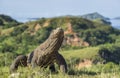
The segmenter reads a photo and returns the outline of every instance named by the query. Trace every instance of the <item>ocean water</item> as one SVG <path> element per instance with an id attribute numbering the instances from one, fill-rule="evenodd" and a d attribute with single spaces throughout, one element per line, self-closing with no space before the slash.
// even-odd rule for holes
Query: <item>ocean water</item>
<path id="1" fill-rule="evenodd" d="M 111 22 L 113 27 L 119 29 L 120 29 L 120 20 L 116 19 L 112 19 L 110 20 Z"/>
<path id="2" fill-rule="evenodd" d="M 26 18 L 13 18 L 15 19 L 19 22 L 23 22 L 24 23 L 30 21 Z"/>

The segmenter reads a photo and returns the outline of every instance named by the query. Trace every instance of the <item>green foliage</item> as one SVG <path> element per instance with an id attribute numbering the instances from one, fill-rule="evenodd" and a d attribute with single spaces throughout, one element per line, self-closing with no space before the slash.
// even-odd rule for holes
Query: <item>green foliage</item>
<path id="1" fill-rule="evenodd" d="M 1 14 L 0 15 L 0 25 L 2 25 L 2 28 L 6 29 L 7 28 L 13 27 L 18 25 L 21 24 L 9 16 Z"/>
<path id="2" fill-rule="evenodd" d="M 53 27 L 53 29 L 58 27 L 62 27 L 63 29 L 67 28 L 65 26 L 67 25 L 65 25 L 67 22 L 66 18 L 68 17 L 57 17 L 50 19 L 50 24 L 48 25 Z"/>
<path id="3" fill-rule="evenodd" d="M 24 34 L 17 37 L 19 38 L 19 43 L 22 42 L 24 44 L 25 42 L 27 45 L 32 45 L 32 44 L 34 45 L 39 42 L 36 42 L 37 40 L 34 35 L 29 35 L 30 34 L 24 33 Z M 18 40 L 16 39 L 16 40 Z M 22 39 L 21 38 L 22 38 Z M 21 41 L 22 40 L 22 41 Z"/>
<path id="4" fill-rule="evenodd" d="M 84 48 L 86 47 L 80 46 L 76 46 L 66 45 L 62 45 L 61 48 L 63 50 L 75 50 Z"/>
<path id="5" fill-rule="evenodd" d="M 49 27 L 45 27 L 41 29 L 38 31 L 37 31 L 36 35 L 38 43 L 41 43 L 45 41 L 49 36 L 53 28 L 50 26 Z"/>
<path id="6" fill-rule="evenodd" d="M 103 28 L 95 29 L 91 29 L 81 32 L 80 31 L 80 36 L 84 38 L 83 39 L 89 43 L 89 44 L 93 46 L 106 43 L 111 43 L 116 41 L 111 37 L 109 36 L 110 32 L 111 31 L 107 30 L 107 26 L 106 29 L 104 26 Z"/>
<path id="7" fill-rule="evenodd" d="M 1 58 L 0 63 L 0 67 L 3 66 L 10 66 L 12 62 L 15 57 L 15 54 L 11 53 L 0 53 L 0 60 Z"/>
<path id="8" fill-rule="evenodd" d="M 38 23 L 41 25 L 43 25 L 46 21 L 48 19 L 44 18 L 40 18 L 42 19 L 39 19 Z"/>
<path id="9" fill-rule="evenodd" d="M 115 63 L 110 62 L 106 64 L 99 64 L 93 65 L 90 67 L 84 67 L 80 69 L 77 69 L 76 64 L 78 65 L 82 59 L 87 58 L 93 57 L 97 54 L 94 53 L 97 53 L 98 49 L 98 47 L 87 47 L 89 48 L 85 48 L 77 50 L 73 50 L 65 51 L 61 52 L 62 54 L 66 59 L 68 66 L 68 74 L 64 74 L 59 72 L 58 68 L 55 70 L 58 70 L 58 73 L 52 73 L 47 69 L 41 69 L 38 67 L 37 67 L 33 70 L 32 68 L 24 67 L 26 68 L 20 67 L 18 68 L 18 72 L 22 72 L 19 77 L 25 78 L 28 77 L 43 78 L 50 77 L 54 78 L 58 77 L 56 78 L 62 78 L 60 77 L 65 78 L 63 77 L 68 78 L 72 78 L 70 77 L 77 78 L 109 78 L 114 77 L 119 78 L 120 76 L 120 65 L 116 65 Z M 9 70 L 9 66 L 10 66 L 13 60 L 16 56 L 15 54 L 11 53 L 0 53 L 0 59 L 3 59 L 1 60 L 0 61 L 0 70 L 1 68 L 0 75 L 1 73 L 0 77 L 4 78 L 10 76 Z M 89 57 L 88 55 L 89 53 Z"/>
<path id="10" fill-rule="evenodd" d="M 103 24 L 110 25 L 112 23 L 104 19 L 98 19 L 100 18 L 93 20 L 94 22 Z"/>
<path id="11" fill-rule="evenodd" d="M 25 25 L 19 27 L 15 27 L 14 29 L 12 33 L 11 31 L 11 36 L 17 36 L 17 35 L 22 33 L 29 27 L 27 26 L 23 26 Z"/>
<path id="12" fill-rule="evenodd" d="M 8 36 L 4 35 L 1 35 L 0 38 L 0 42 L 4 41 Z"/>
<path id="13" fill-rule="evenodd" d="M 101 47 L 99 51 L 99 55 L 107 62 L 110 62 L 111 61 L 118 64 L 120 63 L 120 48 L 119 44 L 112 44 L 114 45 L 109 45 L 105 46 L 107 45 L 101 46 Z"/>
<path id="14" fill-rule="evenodd" d="M 16 21 L 14 19 L 9 16 L 1 14 L 0 13 L 0 18 L 4 20 L 4 21 L 11 22 Z"/>
<path id="15" fill-rule="evenodd" d="M 14 21 L 12 22 L 6 24 L 5 23 L 3 27 L 4 29 L 12 27 L 19 25 L 19 23 L 17 23 Z"/>
<path id="16" fill-rule="evenodd" d="M 5 26 L 0 29 L 3 31 L 0 31 L 1 35 L 0 36 L 0 52 L 9 52 L 21 54 L 26 54 L 32 51 L 39 45 L 47 39 L 52 30 L 58 27 L 61 27 L 66 30 L 67 28 L 68 23 L 71 23 L 71 25 L 73 29 L 74 32 L 78 34 L 79 37 L 90 44 L 90 46 L 96 46 L 101 44 L 112 43 L 116 42 L 116 43 L 120 42 L 119 39 L 120 30 L 115 29 L 108 25 L 95 22 L 81 18 L 77 17 L 69 17 L 65 16 L 65 17 L 46 18 L 42 18 L 34 22 L 34 21 L 30 23 L 27 23 L 19 25 L 18 24 L 16 21 L 10 21 L 10 18 L 8 17 L 3 18 L 6 19 L 7 18 L 8 18 L 10 22 L 6 22 L 5 24 L 5 20 L 4 20 L 0 16 L 0 20 L 2 19 L 4 25 Z M 88 49 L 91 51 L 89 52 L 86 48 L 86 52 L 82 51 L 84 53 L 80 53 L 80 59 L 86 57 L 87 53 L 91 53 L 91 54 L 89 58 L 91 58 L 93 53 L 93 56 L 95 53 L 95 56 L 98 53 L 94 52 L 97 50 L 92 48 L 93 49 Z M 67 46 L 62 45 L 61 50 L 75 50 L 75 53 L 77 53 L 79 50 L 78 49 L 81 49 L 85 47 L 83 47 Z M 34 26 L 36 22 L 40 24 L 41 26 L 41 28 L 37 31 L 34 30 Z M 50 24 L 46 27 L 43 27 L 44 23 L 45 23 L 47 22 Z M 101 58 L 97 56 L 94 58 L 101 61 Z M 78 55 L 78 54 L 73 54 L 75 56 L 79 57 Z M 70 34 L 69 34 L 66 36 L 74 36 Z M 78 50 L 78 51 L 76 51 L 76 48 Z M 73 53 L 71 53 L 70 56 L 72 56 L 71 54 Z M 6 21 L 8 21 L 7 19 Z M 4 29 L 5 28 L 7 29 Z M 32 34 L 33 33 L 35 34 Z M 97 49 L 98 51 L 98 48 Z"/>
<path id="17" fill-rule="evenodd" d="M 0 18 L 0 25 L 3 25 L 4 24 L 2 20 Z"/>
<path id="18" fill-rule="evenodd" d="M 114 68 L 117 68 L 117 65 L 112 62 L 108 62 L 108 63 L 104 65 L 102 71 L 106 73 L 109 72 L 114 72 L 116 69 Z M 120 69 L 118 69 L 116 70 L 120 70 Z"/>
<path id="19" fill-rule="evenodd" d="M 63 17 L 47 18 L 43 18 L 31 23 L 29 27 L 29 25 L 27 25 L 27 23 L 19 25 L 21 23 L 16 22 L 16 21 L 11 19 L 10 17 L 0 16 L 0 25 L 3 25 L 1 26 L 0 37 L 0 64 L 2 71 L 0 71 L 0 77 L 3 78 L 5 77 L 7 78 L 9 74 L 5 74 L 4 71 L 8 71 L 10 65 L 15 57 L 19 54 L 27 54 L 34 50 L 35 48 L 47 39 L 50 33 L 53 29 L 57 27 L 61 27 L 66 30 L 67 28 L 67 23 L 71 23 L 71 25 L 73 29 L 78 35 L 78 36 L 86 41 L 91 45 L 95 47 L 88 47 L 86 48 L 82 47 L 66 46 L 62 46 L 60 50 L 61 53 L 65 58 L 67 62 L 68 66 L 68 74 L 72 74 L 72 76 L 67 75 L 67 76 L 59 74 L 55 75 L 57 74 L 51 75 L 50 72 L 46 76 L 46 73 L 42 72 L 45 76 L 44 75 L 45 78 L 49 76 L 50 77 L 54 78 L 59 77 L 59 78 L 64 77 L 68 78 L 72 77 L 77 78 L 75 77 L 94 78 L 92 77 L 98 78 L 96 77 L 100 78 L 101 76 L 104 78 L 120 77 L 120 66 L 113 64 L 115 63 L 119 64 L 120 62 L 120 49 L 119 44 L 115 44 L 103 45 L 99 50 L 99 46 L 97 46 L 97 45 L 109 43 L 120 43 L 120 30 L 115 29 L 108 25 L 101 23 L 98 22 L 100 21 L 94 22 L 82 18 L 74 17 Z M 92 67 L 88 68 L 83 68 L 79 70 L 75 67 L 80 61 L 85 59 L 88 59 L 92 61 L 93 61 L 94 64 L 106 62 L 115 62 L 113 63 L 109 63 L 101 65 L 93 65 Z M 34 31 L 34 25 L 37 21 L 42 27 L 46 21 L 48 21 L 49 19 L 49 23 L 48 27 L 43 27 L 38 30 L 39 31 Z M 32 71 L 34 70 L 31 70 L 23 68 L 22 70 L 17 70 L 23 72 L 22 76 L 20 77 L 27 77 L 35 72 Z M 35 74 L 35 78 L 44 77 L 37 74 Z M 10 33 L 6 33 L 8 34 L 6 35 L 4 35 L 3 31 L 5 32 L 9 32 L 7 31 L 10 30 Z M 32 36 L 31 33 L 30 28 L 34 34 Z M 5 67 L 2 66 L 7 66 L 7 70 Z M 10 29 L 12 26 L 13 30 Z M 110 74 L 108 75 L 106 77 L 106 74 Z M 73 36 L 71 35 L 66 35 L 69 36 Z"/>
<path id="20" fill-rule="evenodd" d="M 70 59 L 77 60 L 79 59 L 82 60 L 86 59 L 95 60 L 95 56 L 99 55 L 98 54 L 99 47 L 86 47 L 88 48 L 84 48 L 75 50 L 76 49 L 62 51 L 61 54 L 68 60 L 70 61 L 68 62 L 73 61 Z M 89 53 L 89 57 L 88 55 Z M 96 58 L 98 58 L 97 56 Z"/>
<path id="21" fill-rule="evenodd" d="M 71 18 L 71 23 L 74 30 L 77 31 L 83 30 L 91 28 L 95 28 L 95 27 L 92 22 L 86 19 L 80 18 Z"/>
<path id="22" fill-rule="evenodd" d="M 3 53 L 8 52 L 13 52 L 15 48 L 13 45 L 5 44 L 6 43 L 2 44 L 2 46 L 1 50 Z"/>
<path id="23" fill-rule="evenodd" d="M 105 64 L 92 65 L 91 67 L 78 69 L 75 67 L 75 64 L 74 66 L 69 68 L 68 70 L 68 74 L 64 74 L 59 72 L 57 73 L 53 73 L 51 72 L 47 69 L 42 69 L 41 67 L 41 69 L 38 67 L 34 68 L 34 69 L 26 67 L 25 68 L 23 67 L 19 67 L 17 72 L 21 74 L 20 75 L 15 77 L 25 78 L 29 77 L 40 78 L 57 78 L 55 77 L 59 78 L 63 77 L 61 78 L 114 78 L 112 77 L 119 78 L 120 76 L 120 66 L 110 62 L 111 63 L 108 63 L 104 65 Z M 9 78 L 11 74 L 9 72 L 9 68 L 10 62 L 13 62 L 9 60 L 11 59 L 8 60 L 6 64 L 3 65 L 5 66 L 0 66 L 1 71 L 0 72 L 1 75 L 0 76 L 2 78 L 7 78 L 9 75 Z"/>
<path id="24" fill-rule="evenodd" d="M 8 36 L 6 37 L 7 36 L 1 35 L 0 38 L 0 42 L 4 41 L 7 37 L 8 39 L 11 37 L 14 39 L 15 43 L 14 45 L 16 46 L 17 45 L 21 46 L 23 44 L 33 46 L 35 46 L 41 43 L 47 39 L 51 31 L 57 27 L 61 27 L 66 30 L 67 28 L 67 23 L 71 23 L 71 25 L 73 29 L 73 31 L 75 31 L 78 35 L 81 38 L 85 41 L 89 43 L 92 46 L 94 46 L 107 43 L 114 43 L 116 41 L 117 38 L 117 43 L 119 41 L 116 36 L 119 36 L 120 32 L 119 30 L 115 29 L 108 25 L 97 23 L 93 22 L 89 20 L 77 17 L 65 17 L 67 16 L 63 17 L 47 18 L 42 18 L 34 22 L 31 22 L 30 25 L 26 23 L 27 24 L 22 24 L 18 26 L 16 26 L 18 24 L 14 21 L 10 22 L 5 24 L 4 27 L 6 27 L 6 29 L 2 29 L 2 32 L 0 33 L 5 33 L 9 31 L 11 33 L 7 33 Z M 50 24 L 46 27 L 43 27 L 41 28 L 37 31 L 35 31 L 33 27 L 34 27 L 35 22 L 40 23 L 40 24 L 42 27 L 44 23 L 48 22 Z M 65 50 L 66 49 L 75 49 L 84 48 L 82 47 L 67 46 L 63 46 L 61 47 Z M 12 25 L 13 26 L 14 26 L 12 30 L 10 29 Z M 34 33 L 34 35 L 31 35 L 31 33 Z M 72 35 L 67 35 L 70 36 Z M 15 24 L 15 27 L 14 25 Z M 113 36 L 114 34 L 114 37 Z"/>
<path id="25" fill-rule="evenodd" d="M 119 33 L 120 31 L 116 29 L 113 28 L 107 24 L 103 24 L 102 22 L 102 24 L 98 22 L 99 23 L 93 22 L 91 21 L 86 19 L 74 17 L 60 17 L 56 18 L 51 18 L 50 21 L 49 27 L 50 25 L 53 29 L 60 26 L 65 29 L 66 29 L 65 26 L 68 27 L 64 24 L 70 22 L 73 29 L 73 31 L 77 32 L 79 37 L 80 37 L 86 41 L 91 45 L 93 46 L 101 44 L 110 43 L 114 43 L 116 39 L 110 36 L 110 34 L 114 34 L 119 35 Z"/>

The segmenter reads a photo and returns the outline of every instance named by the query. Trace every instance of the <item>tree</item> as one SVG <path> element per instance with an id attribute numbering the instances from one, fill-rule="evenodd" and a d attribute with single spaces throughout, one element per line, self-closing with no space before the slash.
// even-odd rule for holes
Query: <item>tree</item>
<path id="1" fill-rule="evenodd" d="M 0 18 L 0 25 L 3 25 L 4 24 L 2 20 Z"/>

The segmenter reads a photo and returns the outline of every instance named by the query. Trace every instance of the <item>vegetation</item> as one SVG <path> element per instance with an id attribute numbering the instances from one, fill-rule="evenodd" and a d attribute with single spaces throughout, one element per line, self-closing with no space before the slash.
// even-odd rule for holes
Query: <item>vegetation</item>
<path id="1" fill-rule="evenodd" d="M 76 50 L 72 50 L 64 51 L 60 50 L 60 53 L 66 58 L 68 66 L 68 74 L 65 74 L 65 75 L 59 72 L 59 71 L 55 73 L 51 73 L 48 69 L 44 69 L 36 68 L 34 70 L 30 68 L 26 67 L 27 68 L 19 67 L 18 73 L 19 72 L 21 72 L 19 76 L 20 77 L 24 78 L 34 76 L 36 78 L 44 78 L 48 77 L 55 78 L 57 77 L 62 78 L 60 77 L 67 78 L 71 78 L 69 77 L 77 78 L 81 77 L 82 78 L 107 78 L 112 77 L 119 78 L 120 74 L 119 72 L 120 70 L 120 66 L 115 64 L 116 63 L 110 62 L 109 62 L 105 64 L 99 63 L 91 65 L 93 66 L 88 67 L 84 67 L 80 69 L 77 68 L 77 64 L 78 66 L 79 64 L 82 60 L 87 58 L 88 59 L 92 60 L 96 59 L 94 57 L 98 55 L 99 51 L 101 46 L 98 47 L 92 47 L 81 49 Z M 0 62 L 1 66 L 0 67 L 1 68 L 0 75 L 1 73 L 0 77 L 8 78 L 6 77 L 10 76 L 9 70 L 9 66 L 14 58 L 12 53 L 6 53 L 4 54 L 0 54 L 1 59 L 5 59 Z M 59 68 L 56 65 L 57 69 Z M 89 52 L 89 56 L 87 55 Z M 7 56 L 9 55 L 9 57 L 5 57 Z M 104 46 L 103 44 L 102 46 Z M 7 61 L 8 60 L 10 61 Z"/>
<path id="2" fill-rule="evenodd" d="M 101 49 L 99 51 L 100 56 L 105 59 L 105 62 L 113 62 L 119 64 L 120 62 L 120 48 L 119 44 L 111 44 L 113 45 L 109 45 L 105 46 L 107 45 L 101 47 Z"/>
<path id="3" fill-rule="evenodd" d="M 77 36 L 90 44 L 90 47 L 78 46 L 64 45 L 60 48 L 60 52 L 65 58 L 67 62 L 68 66 L 68 74 L 66 75 L 62 74 L 58 71 L 60 73 L 51 73 L 47 68 L 46 70 L 37 68 L 33 70 L 28 68 L 29 67 L 25 68 L 20 67 L 18 71 L 21 72 L 20 77 L 25 78 L 33 75 L 37 78 L 41 78 L 40 77 L 44 78 L 49 77 L 54 78 L 58 77 L 69 78 L 71 77 L 76 78 L 82 77 L 80 78 L 109 78 L 113 77 L 118 78 L 120 77 L 120 65 L 119 67 L 120 59 L 120 34 L 120 30 L 114 28 L 107 24 L 102 23 L 100 20 L 96 20 L 92 21 L 78 17 L 71 17 L 67 16 L 50 18 L 42 18 L 36 21 L 28 22 L 23 24 L 18 22 L 10 17 L 5 15 L 0 15 L 0 64 L 0 78 L 6 78 L 10 75 L 9 71 L 9 67 L 15 57 L 20 54 L 24 54 L 26 55 L 32 51 L 39 45 L 47 39 L 50 33 L 54 28 L 61 27 L 66 31 L 68 28 L 68 23 L 72 25 L 73 32 L 77 33 Z M 83 67 L 79 69 L 78 66 L 80 63 L 84 63 L 84 59 L 90 60 L 93 64 L 89 67 Z M 39 27 L 35 25 L 39 24 Z M 67 34 L 70 35 L 72 34 Z"/>
<path id="4" fill-rule="evenodd" d="M 109 20 L 110 18 L 105 17 L 100 14 L 96 12 L 88 14 L 87 14 L 80 16 L 83 18 L 85 18 L 91 20 L 99 20 L 99 22 L 103 22 L 102 23 L 110 25 L 111 23 Z"/>
<path id="5" fill-rule="evenodd" d="M 0 15 L 0 26 L 2 26 L 2 28 L 6 29 L 4 28 L 8 28 L 19 25 L 20 23 L 15 20 L 9 16 L 1 14 Z"/>

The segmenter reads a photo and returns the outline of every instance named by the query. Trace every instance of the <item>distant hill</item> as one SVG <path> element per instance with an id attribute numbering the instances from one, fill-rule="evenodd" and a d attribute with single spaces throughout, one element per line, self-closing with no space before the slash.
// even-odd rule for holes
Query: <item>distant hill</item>
<path id="1" fill-rule="evenodd" d="M 5 28 L 9 28 L 15 26 L 19 24 L 20 23 L 16 21 L 16 20 L 9 16 L 8 15 L 0 14 L 0 26 L 4 27 Z"/>
<path id="2" fill-rule="evenodd" d="M 4 21 L 3 22 L 3 23 L 7 23 L 10 22 L 8 23 L 13 22 L 18 22 L 16 20 L 9 16 L 8 15 L 0 14 L 0 20 Z"/>
<path id="3" fill-rule="evenodd" d="M 102 16 L 102 15 L 96 12 L 95 12 L 93 13 L 82 15 L 80 17 L 90 20 L 98 20 L 106 24 L 111 24 L 110 20 L 109 22 L 110 18 Z"/>
<path id="4" fill-rule="evenodd" d="M 93 13 L 91 13 L 83 15 L 77 15 L 79 16 L 73 15 L 67 15 L 61 16 L 57 16 L 57 18 L 65 17 L 76 18 L 84 18 L 90 20 L 94 21 L 92 20 L 102 23 L 111 25 L 109 24 L 111 24 L 110 19 L 111 18 L 105 17 L 102 15 L 96 12 Z M 26 20 L 31 21 L 33 21 L 41 19 L 42 18 L 37 17 L 38 18 L 26 18 Z M 52 17 L 50 18 L 54 18 L 56 17 Z M 45 17 L 41 17 L 43 18 Z"/>
<path id="5" fill-rule="evenodd" d="M 113 19 L 120 20 L 120 17 L 116 17 Z"/>
<path id="6" fill-rule="evenodd" d="M 90 20 L 101 19 L 105 20 L 109 20 L 109 18 L 107 17 L 105 17 L 100 14 L 96 12 L 88 14 L 87 14 L 80 16 L 83 18 L 89 19 Z"/>

